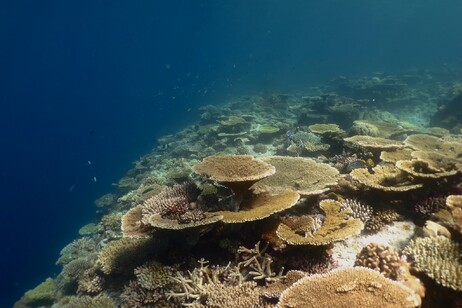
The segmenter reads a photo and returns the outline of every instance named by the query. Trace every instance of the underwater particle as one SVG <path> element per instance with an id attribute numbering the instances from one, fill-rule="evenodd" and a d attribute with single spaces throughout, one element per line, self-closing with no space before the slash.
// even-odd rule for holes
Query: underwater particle
<path id="1" fill-rule="evenodd" d="M 371 243 L 366 246 L 362 248 L 356 259 L 355 266 L 360 266 L 369 268 L 377 271 L 381 273 L 386 277 L 395 280 L 397 279 L 400 268 L 402 266 L 402 262 L 398 253 L 390 247 L 386 245 L 382 244 L 375 243 Z"/>
<path id="2" fill-rule="evenodd" d="M 346 208 L 342 209 L 342 203 L 329 199 L 321 201 L 319 205 L 325 214 L 325 219 L 320 227 L 316 231 L 311 234 L 307 233 L 303 235 L 298 234 L 287 225 L 281 222 L 276 231 L 277 236 L 286 242 L 291 245 L 314 245 L 312 246 L 327 245 L 334 242 L 343 240 L 351 236 L 359 234 L 364 227 L 364 225 L 360 219 L 352 218 L 352 211 Z"/>
<path id="3" fill-rule="evenodd" d="M 354 268 L 347 268 L 337 269 L 325 274 L 318 274 L 302 278 L 282 293 L 280 300 L 276 307 L 280 308 L 299 307 L 329 307 L 334 308 L 339 307 L 382 307 L 386 308 L 403 307 L 417 307 L 420 302 L 412 290 L 399 283 L 385 277 L 373 270 L 361 267 Z"/>
<path id="4" fill-rule="evenodd" d="M 411 258 L 414 267 L 417 271 L 422 272 L 433 279 L 439 284 L 457 291 L 462 291 L 462 247 L 457 243 L 445 237 L 438 236 L 434 237 L 418 238 L 410 242 L 408 246 L 404 249 L 403 253 Z"/>
<path id="5" fill-rule="evenodd" d="M 207 156 L 201 163 L 197 164 L 193 167 L 193 171 L 206 177 L 212 180 L 220 182 L 227 186 L 233 191 L 235 200 L 239 204 L 242 200 L 244 195 L 253 184 L 276 173 L 275 167 L 261 160 L 255 158 L 249 155 L 225 155 L 221 156 Z"/>
<path id="6" fill-rule="evenodd" d="M 251 189 L 257 193 L 268 191 L 272 193 L 276 193 L 288 190 L 292 190 L 298 192 L 301 196 L 317 195 L 325 192 L 329 190 L 329 186 L 335 185 L 340 177 L 338 170 L 327 164 L 317 162 L 309 158 L 280 156 L 268 156 L 261 159 L 277 168 L 275 174 L 253 185 Z"/>
<path id="7" fill-rule="evenodd" d="M 354 218 L 360 219 L 363 223 L 365 223 L 372 217 L 373 211 L 372 207 L 368 205 L 361 203 L 359 200 L 355 199 L 345 199 L 341 201 L 342 207 L 342 209 L 349 208 L 353 214 L 352 215 L 353 219 Z"/>

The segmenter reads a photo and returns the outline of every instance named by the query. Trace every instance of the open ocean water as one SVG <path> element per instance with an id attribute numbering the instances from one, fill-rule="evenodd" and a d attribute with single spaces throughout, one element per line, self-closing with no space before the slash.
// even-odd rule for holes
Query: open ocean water
<path id="1" fill-rule="evenodd" d="M 366 76 L 382 76 L 412 72 L 425 77 L 429 87 L 441 88 L 431 93 L 435 109 L 422 114 L 430 118 L 414 123 L 429 125 L 432 115 L 448 98 L 443 85 L 462 84 L 462 1 L 452 0 L 367 1 L 363 0 L 290 1 L 274 0 L 195 1 L 189 0 L 153 1 L 13 1 L 0 1 L 0 185 L 1 198 L 0 231 L 1 236 L 0 261 L 2 272 L 0 282 L 0 307 L 12 307 L 26 291 L 32 289 L 49 277 L 57 277 L 63 266 L 55 264 L 63 247 L 80 237 L 77 230 L 89 223 L 98 223 L 106 212 L 95 206 L 94 201 L 109 192 L 123 196 L 117 184 L 137 160 L 154 149 L 173 151 L 182 145 L 175 139 L 159 143 L 157 139 L 195 125 L 197 133 L 206 120 L 201 106 L 212 105 L 220 106 L 246 96 L 262 96 L 280 93 L 301 97 L 341 76 L 354 80 Z M 300 128 L 283 125 L 274 116 L 269 125 L 294 133 Z M 51 306 L 54 302 L 48 297 L 42 302 L 26 301 L 23 307 Z M 461 119 L 455 119 L 447 129 L 461 128 Z M 229 107 L 231 111 L 253 103 L 246 102 Z M 315 123 L 298 118 L 301 126 Z M 254 108 L 255 115 L 263 114 L 264 109 Z M 456 114 L 462 106 L 452 103 Z M 215 152 L 228 151 L 217 147 Z M 120 214 L 129 209 L 120 207 Z M 408 114 L 401 117 L 412 120 Z"/>

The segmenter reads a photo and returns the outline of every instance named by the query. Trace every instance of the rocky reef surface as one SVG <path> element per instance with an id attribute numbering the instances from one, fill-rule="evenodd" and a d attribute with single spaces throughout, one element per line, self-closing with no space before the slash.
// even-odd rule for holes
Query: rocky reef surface
<path id="1" fill-rule="evenodd" d="M 99 220 L 81 227 L 79 237 L 64 247 L 57 261 L 63 271 L 26 292 L 14 307 L 346 307 L 417 307 L 462 306 L 462 167 L 461 73 L 447 72 L 409 71 L 398 75 L 380 73 L 352 80 L 341 76 L 322 86 L 309 88 L 302 93 L 274 93 L 235 98 L 222 105 L 208 105 L 200 108 L 201 116 L 196 123 L 174 134 L 158 138 L 159 146 L 138 160 L 117 185 L 117 192 L 105 195 L 95 201 Z"/>

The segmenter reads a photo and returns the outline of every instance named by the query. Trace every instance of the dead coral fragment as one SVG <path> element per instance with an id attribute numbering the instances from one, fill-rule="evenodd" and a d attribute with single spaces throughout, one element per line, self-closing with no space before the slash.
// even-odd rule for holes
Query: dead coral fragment
<path id="1" fill-rule="evenodd" d="M 370 173 L 369 170 L 361 168 L 355 169 L 350 173 L 351 177 L 366 186 L 372 188 L 383 191 L 392 192 L 404 192 L 417 189 L 422 187 L 422 184 L 418 184 L 412 183 L 408 177 L 400 170 L 393 165 L 379 165 L 373 168 L 374 173 Z"/>
<path id="2" fill-rule="evenodd" d="M 275 156 L 270 156 L 261 159 L 264 161 L 276 167 L 276 172 L 273 176 L 266 178 L 251 187 L 256 192 L 268 191 L 275 193 L 287 190 L 293 190 L 304 196 L 321 194 L 329 189 L 329 186 L 335 185 L 339 178 L 339 174 L 338 170 L 324 163 L 318 163 L 311 159 L 299 157 Z"/>
<path id="3" fill-rule="evenodd" d="M 293 191 L 286 191 L 276 195 L 272 195 L 267 192 L 256 194 L 242 203 L 240 210 L 236 212 L 230 211 L 224 211 L 214 212 L 215 215 L 222 216 L 223 223 L 242 223 L 252 221 L 260 220 L 270 216 L 276 213 L 281 212 L 295 205 L 301 196 Z"/>
<path id="4" fill-rule="evenodd" d="M 278 308 L 291 307 L 327 307 L 332 308 L 339 307 L 382 307 L 386 308 L 403 307 L 418 307 L 418 300 L 413 291 L 401 284 L 384 277 L 380 273 L 366 268 L 357 267 L 355 268 L 347 268 L 335 270 L 325 274 L 320 274 L 307 277 L 301 279 L 292 286 L 282 293 L 280 300 L 277 306 Z"/>
<path id="5" fill-rule="evenodd" d="M 276 231 L 277 236 L 291 245 L 327 245 L 333 242 L 345 239 L 349 237 L 360 233 L 364 226 L 360 219 L 356 219 L 351 217 L 352 212 L 347 209 L 342 209 L 341 203 L 328 199 L 320 202 L 320 207 L 325 213 L 326 218 L 321 226 L 313 234 L 307 233 L 305 236 L 298 234 L 288 226 L 283 223 L 280 224 Z"/>
<path id="6" fill-rule="evenodd" d="M 458 291 L 462 291 L 462 247 L 457 243 L 445 237 L 439 236 L 433 237 L 419 238 L 410 242 L 403 252 L 414 260 L 414 266 L 417 271 L 422 272 L 432 278 L 438 283 L 444 286 Z"/>

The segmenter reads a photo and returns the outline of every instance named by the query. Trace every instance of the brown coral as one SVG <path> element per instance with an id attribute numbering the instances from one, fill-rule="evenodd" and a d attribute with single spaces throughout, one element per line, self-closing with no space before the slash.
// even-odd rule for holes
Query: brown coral
<path id="1" fill-rule="evenodd" d="M 357 135 L 343 139 L 346 141 L 363 147 L 370 150 L 393 150 L 402 148 L 405 146 L 401 142 L 394 140 L 387 139 L 378 137 L 366 136 Z"/>
<path id="2" fill-rule="evenodd" d="M 398 276 L 399 270 L 402 265 L 400 257 L 398 253 L 390 247 L 383 244 L 371 243 L 362 248 L 356 259 L 355 265 L 369 268 L 380 272 L 386 277 L 395 280 Z"/>
<path id="3" fill-rule="evenodd" d="M 131 273 L 131 270 L 145 261 L 148 256 L 154 252 L 156 247 L 154 239 L 141 239 L 124 238 L 109 242 L 102 250 L 99 255 L 98 259 L 101 269 L 105 274 L 118 273 Z"/>
<path id="4" fill-rule="evenodd" d="M 413 264 L 416 270 L 424 273 L 435 280 L 438 283 L 444 286 L 458 291 L 462 291 L 462 249 L 459 244 L 445 237 L 438 236 L 434 237 L 418 238 L 410 242 L 408 246 L 404 249 L 403 253 L 411 257 L 414 262 Z"/>
<path id="5" fill-rule="evenodd" d="M 280 300 L 277 307 L 281 308 L 286 307 L 327 307 L 331 308 L 340 307 L 384 307 L 388 308 L 401 307 L 418 307 L 419 300 L 412 290 L 399 283 L 384 277 L 379 273 L 370 269 L 359 267 L 354 268 L 347 268 L 335 270 L 325 274 L 315 275 L 307 277 L 301 279 L 292 286 L 282 293 Z"/>
<path id="6" fill-rule="evenodd" d="M 422 187 L 422 184 L 414 183 L 400 170 L 393 165 L 388 164 L 386 165 L 378 165 L 373 168 L 373 174 L 367 169 L 359 168 L 355 169 L 350 173 L 351 177 L 366 186 L 372 188 L 383 191 L 390 192 L 404 192 L 417 189 Z"/>
<path id="7" fill-rule="evenodd" d="M 258 181 L 275 173 L 275 168 L 271 165 L 249 155 L 226 155 L 222 156 L 211 156 L 207 157 L 200 163 L 193 167 L 193 171 L 197 173 L 205 176 L 212 180 L 220 182 L 231 188 L 238 203 L 242 202 L 243 196 L 252 185 Z"/>
<path id="8" fill-rule="evenodd" d="M 286 191 L 276 195 L 273 195 L 267 192 L 253 195 L 252 197 L 245 200 L 241 205 L 240 210 L 236 212 L 232 211 L 224 211 L 214 212 L 214 214 L 223 217 L 223 222 L 228 223 L 239 223 L 260 220 L 270 216 L 273 214 L 283 211 L 295 205 L 301 196 L 297 193 L 292 191 Z"/>
<path id="9" fill-rule="evenodd" d="M 320 227 L 313 234 L 307 233 L 303 235 L 298 234 L 288 226 L 283 223 L 280 224 L 276 231 L 278 237 L 292 245 L 327 245 L 333 242 L 341 240 L 360 233 L 364 226 L 360 219 L 356 219 L 351 217 L 352 212 L 347 209 L 342 209 L 342 204 L 336 201 L 327 199 L 320 202 L 320 207 L 325 213 L 326 218 Z"/>
<path id="10" fill-rule="evenodd" d="M 304 196 L 321 194 L 329 189 L 329 186 L 335 185 L 339 178 L 339 172 L 334 168 L 326 164 L 320 163 L 308 158 L 280 156 L 270 156 L 261 159 L 264 161 L 276 167 L 276 172 L 273 176 L 266 178 L 251 187 L 256 192 L 268 191 L 275 193 L 287 190 L 293 190 Z"/>
<path id="11" fill-rule="evenodd" d="M 462 195 L 451 195 L 447 197 L 446 204 L 448 207 L 451 213 L 455 228 L 457 230 L 462 234 Z"/>
<path id="12" fill-rule="evenodd" d="M 139 238 L 147 238 L 152 236 L 153 230 L 150 226 L 143 224 L 141 220 L 143 215 L 142 212 L 143 207 L 139 205 L 129 210 L 122 218 L 121 228 L 124 237 Z"/>

